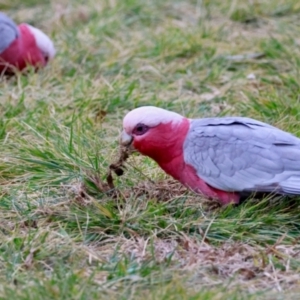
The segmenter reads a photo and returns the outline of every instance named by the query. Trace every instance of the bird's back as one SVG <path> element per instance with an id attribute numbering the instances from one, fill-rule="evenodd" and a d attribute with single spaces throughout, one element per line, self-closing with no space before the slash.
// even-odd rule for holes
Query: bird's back
<path id="1" fill-rule="evenodd" d="M 0 12 L 0 54 L 8 48 L 15 39 L 19 37 L 20 33 L 18 28 L 14 22 L 6 15 L 4 13 Z"/>
<path id="2" fill-rule="evenodd" d="M 209 118 L 196 120 L 192 120 L 190 129 L 184 145 L 185 161 L 196 169 L 197 174 L 209 184 L 214 187 L 226 191 L 262 191 L 271 192 L 276 191 L 280 193 L 295 194 L 300 194 L 300 139 L 290 134 L 272 126 L 249 118 L 233 117 L 226 117 L 224 118 Z"/>

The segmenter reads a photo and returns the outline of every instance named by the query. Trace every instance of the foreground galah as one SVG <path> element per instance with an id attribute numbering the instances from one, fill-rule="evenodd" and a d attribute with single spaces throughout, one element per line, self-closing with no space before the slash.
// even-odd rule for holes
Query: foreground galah
<path id="1" fill-rule="evenodd" d="M 123 131 L 121 137 L 121 143 L 126 146 L 131 145 L 142 154 L 154 159 L 164 171 L 183 184 L 198 193 L 214 199 L 218 199 L 221 204 L 239 203 L 240 199 L 255 192 L 286 194 L 300 194 L 300 140 L 291 134 L 254 119 L 239 117 L 206 118 L 200 119 L 188 119 L 174 112 L 151 106 L 145 106 L 133 110 L 126 115 L 123 121 Z"/>
<path id="2" fill-rule="evenodd" d="M 5 73 L 11 73 L 17 70 L 22 70 L 29 65 L 36 67 L 42 67 L 46 65 L 48 61 L 54 57 L 55 53 L 55 49 L 52 42 L 49 37 L 40 30 L 27 24 L 21 24 L 18 26 L 7 16 L 3 13 L 0 12 L 0 74 Z"/>

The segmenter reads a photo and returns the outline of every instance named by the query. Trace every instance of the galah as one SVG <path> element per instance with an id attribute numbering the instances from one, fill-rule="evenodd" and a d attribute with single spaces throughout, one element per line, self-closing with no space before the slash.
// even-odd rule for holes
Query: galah
<path id="1" fill-rule="evenodd" d="M 123 126 L 120 142 L 127 147 L 131 146 L 141 153 L 155 160 L 164 171 L 190 189 L 209 198 L 217 199 L 221 204 L 226 205 L 230 203 L 238 204 L 242 197 L 248 196 L 252 193 L 296 194 L 300 194 L 300 139 L 289 133 L 267 124 L 250 118 L 240 117 L 222 117 L 195 119 L 190 119 L 174 112 L 151 106 L 144 106 L 131 111 L 124 117 Z"/>
<path id="2" fill-rule="evenodd" d="M 56 52 L 53 44 L 49 37 L 39 29 L 24 23 L 23 23 L 18 26 L 6 15 L 0 12 L 0 74 L 7 73 L 11 73 L 17 70 L 23 70 L 29 65 L 30 65 L 36 68 L 45 66 L 49 60 L 53 58 Z"/>

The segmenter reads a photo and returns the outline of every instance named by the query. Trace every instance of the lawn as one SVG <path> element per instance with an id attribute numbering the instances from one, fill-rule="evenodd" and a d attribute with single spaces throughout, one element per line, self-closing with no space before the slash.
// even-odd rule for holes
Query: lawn
<path id="1" fill-rule="evenodd" d="M 192 118 L 198 117 L 234 115 L 252 117 L 300 136 L 300 0 L 148 0 L 52 0 L 0 0 L 0 9 L 8 14 L 18 23 L 26 22 L 38 27 L 51 36 L 57 49 L 57 55 L 48 67 L 37 73 L 0 80 L 0 299 L 289 299 L 300 299 L 300 197 L 292 199 L 281 197 L 260 200 L 252 199 L 236 207 L 223 207 L 187 190 L 163 173 L 152 160 L 135 154 L 127 161 L 124 175 L 115 179 L 118 196 L 105 191 L 101 185 L 105 179 L 108 166 L 118 158 L 118 137 L 122 128 L 122 118 L 129 110 L 142 105 L 154 105 L 173 110 Z"/>

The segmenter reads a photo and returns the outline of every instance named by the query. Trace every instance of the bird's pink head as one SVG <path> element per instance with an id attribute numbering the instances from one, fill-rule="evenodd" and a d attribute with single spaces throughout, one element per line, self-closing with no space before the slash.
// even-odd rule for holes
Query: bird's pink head
<path id="1" fill-rule="evenodd" d="M 175 157 L 179 155 L 178 153 L 182 154 L 182 149 L 183 143 L 189 128 L 189 120 L 177 113 L 156 107 L 152 106 L 144 106 L 131 111 L 124 117 L 123 124 L 123 131 L 121 137 L 121 143 L 124 145 L 128 145 L 132 144 L 134 148 L 144 155 L 149 156 L 160 164 L 165 163 L 171 160 Z"/>
<path id="2" fill-rule="evenodd" d="M 46 34 L 39 29 L 28 24 L 22 24 L 19 26 L 26 26 L 34 37 L 36 45 L 40 51 L 45 60 L 46 63 L 55 56 L 56 51 L 52 41 L 51 40 Z"/>

